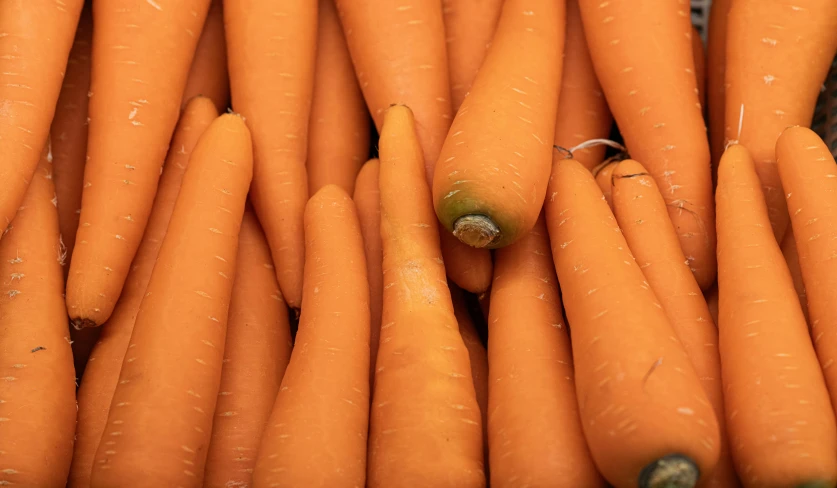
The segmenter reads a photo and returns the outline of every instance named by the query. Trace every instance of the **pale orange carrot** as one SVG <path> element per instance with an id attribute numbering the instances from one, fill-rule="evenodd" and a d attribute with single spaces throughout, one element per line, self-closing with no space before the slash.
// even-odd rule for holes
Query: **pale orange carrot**
<path id="1" fill-rule="evenodd" d="M 707 86 L 706 87 L 708 104 L 706 108 L 708 113 L 709 137 L 713 168 L 713 177 L 717 172 L 717 166 L 724 149 L 725 90 L 726 48 L 726 41 L 728 12 L 733 0 L 712 0 L 710 8 L 706 53 Z"/>
<path id="2" fill-rule="evenodd" d="M 612 176 L 613 172 L 616 167 L 618 162 L 614 161 L 614 162 L 609 163 L 598 169 L 598 172 L 594 173 L 596 181 L 606 201 L 611 208 L 613 208 L 612 195 Z"/>
<path id="3" fill-rule="evenodd" d="M 187 80 L 181 103 L 183 107 L 195 96 L 203 96 L 212 100 L 220 113 L 227 109 L 230 97 L 229 86 L 229 79 L 227 71 L 227 61 L 222 0 L 212 0 L 196 49 Z"/>
<path id="4" fill-rule="evenodd" d="M 788 227 L 781 245 L 781 250 L 792 277 L 794 285 L 806 322 L 810 324 L 809 317 L 806 291 L 800 265 L 796 242 L 792 227 Z"/>
<path id="5" fill-rule="evenodd" d="M 703 112 L 706 113 L 706 86 L 707 82 L 706 73 L 706 57 L 705 48 L 699 32 L 695 26 L 692 26 L 691 36 L 692 46 L 692 53 L 694 60 L 694 73 L 696 78 L 698 99 L 701 105 Z"/>

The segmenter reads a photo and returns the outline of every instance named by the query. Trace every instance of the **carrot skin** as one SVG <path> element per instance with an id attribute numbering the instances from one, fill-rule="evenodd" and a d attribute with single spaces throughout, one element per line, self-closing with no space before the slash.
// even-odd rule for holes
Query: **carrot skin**
<path id="1" fill-rule="evenodd" d="M 184 109 L 190 100 L 196 96 L 205 96 L 213 101 L 219 113 L 223 113 L 227 108 L 230 100 L 229 77 L 227 71 L 227 61 L 222 0 L 212 0 L 195 52 L 191 65 L 181 103 Z"/>
<path id="2" fill-rule="evenodd" d="M 708 104 L 706 107 L 708 118 L 709 139 L 712 158 L 713 172 L 713 179 L 717 173 L 717 166 L 724 150 L 725 126 L 725 97 L 726 43 L 728 12 L 733 0 L 713 0 L 710 7 L 706 52 L 706 87 Z"/>
<path id="3" fill-rule="evenodd" d="M 595 174 L 595 179 L 609 207 L 613 210 L 613 202 L 612 198 L 613 184 L 612 179 L 613 171 L 617 168 L 617 163 L 613 162 L 606 165 Z"/>
<path id="4" fill-rule="evenodd" d="M 706 57 L 705 48 L 699 32 L 693 24 L 691 33 L 692 49 L 692 53 L 694 61 L 694 72 L 696 80 L 698 99 L 704 114 L 706 113 L 706 87 L 707 83 L 706 66 Z"/>
<path id="5" fill-rule="evenodd" d="M 792 277 L 794 285 L 806 322 L 810 324 L 807 300 L 807 295 L 805 289 L 804 281 L 801 270 L 796 242 L 792 227 L 788 227 L 781 244 L 781 250 Z"/>

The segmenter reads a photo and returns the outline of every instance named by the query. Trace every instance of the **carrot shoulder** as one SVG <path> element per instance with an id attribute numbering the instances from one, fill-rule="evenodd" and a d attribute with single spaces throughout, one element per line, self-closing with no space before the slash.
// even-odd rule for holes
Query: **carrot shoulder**
<path id="1" fill-rule="evenodd" d="M 212 0 L 196 49 L 191 65 L 181 103 L 185 107 L 189 100 L 196 96 L 203 96 L 212 100 L 220 113 L 226 110 L 230 98 L 225 36 L 222 0 Z"/>

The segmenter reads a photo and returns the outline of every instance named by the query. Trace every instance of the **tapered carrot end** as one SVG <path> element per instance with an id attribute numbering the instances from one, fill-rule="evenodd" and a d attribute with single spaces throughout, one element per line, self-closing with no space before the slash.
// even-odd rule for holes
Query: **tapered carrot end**
<path id="1" fill-rule="evenodd" d="M 639 488 L 692 488 L 696 486 L 700 476 L 700 472 L 695 462 L 688 457 L 678 454 L 672 454 L 659 459 L 649 464 L 641 471 L 638 484 Z"/>
<path id="2" fill-rule="evenodd" d="M 490 218 L 484 215 L 464 215 L 455 221 L 453 227 L 453 234 L 462 242 L 470 246 L 477 248 L 486 248 L 499 241 L 502 236 L 500 229 Z"/>
<path id="3" fill-rule="evenodd" d="M 90 319 L 84 318 L 73 318 L 72 323 L 73 327 L 77 330 L 81 330 L 87 328 L 97 327 L 99 325 L 94 321 Z"/>

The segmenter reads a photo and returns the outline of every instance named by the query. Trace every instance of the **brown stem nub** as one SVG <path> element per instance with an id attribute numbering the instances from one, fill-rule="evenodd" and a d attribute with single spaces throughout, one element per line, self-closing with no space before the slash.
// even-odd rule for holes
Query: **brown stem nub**
<path id="1" fill-rule="evenodd" d="M 91 327 L 95 327 L 98 325 L 93 320 L 82 318 L 77 318 L 71 320 L 73 327 L 77 330 L 81 330 L 85 328 Z"/>
<path id="2" fill-rule="evenodd" d="M 672 454 L 661 458 L 649 464 L 641 471 L 638 484 L 639 488 L 692 488 L 696 486 L 700 476 L 700 471 L 696 464 L 689 457 L 679 454 Z"/>
<path id="3" fill-rule="evenodd" d="M 477 248 L 486 248 L 501 238 L 501 232 L 499 228 L 489 217 L 482 215 L 464 215 L 455 221 L 453 227 L 453 234 L 462 242 L 470 246 Z"/>

